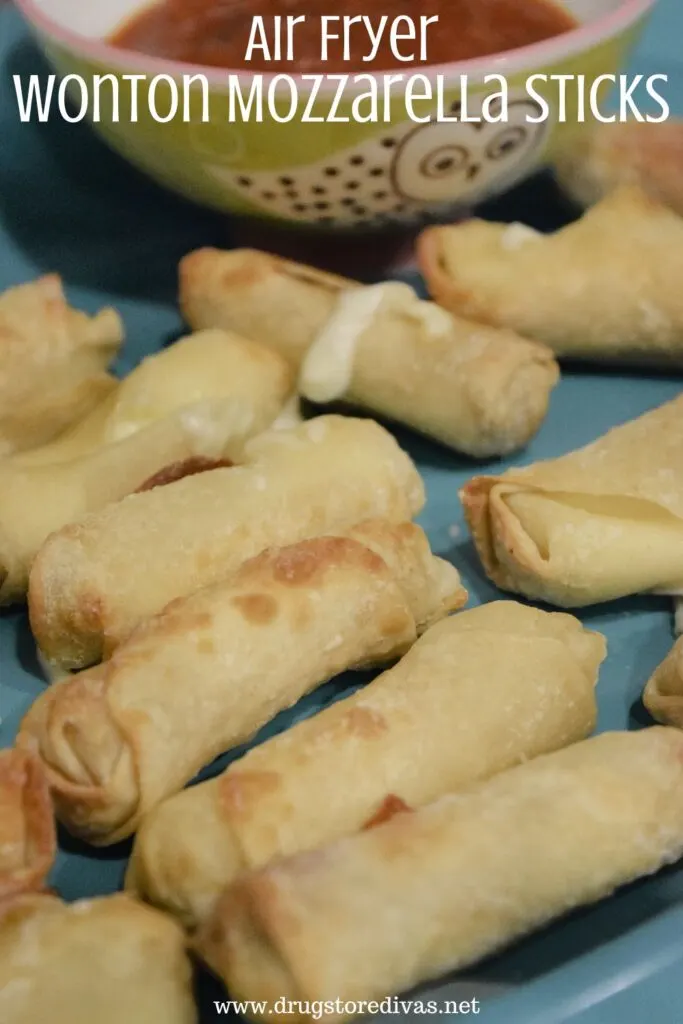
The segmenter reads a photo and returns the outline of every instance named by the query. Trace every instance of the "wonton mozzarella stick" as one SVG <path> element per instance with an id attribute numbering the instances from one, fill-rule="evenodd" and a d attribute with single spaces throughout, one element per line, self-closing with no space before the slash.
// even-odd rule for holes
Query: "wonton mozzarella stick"
<path id="1" fill-rule="evenodd" d="M 194 1024 L 195 1014 L 191 991 L 191 971 L 180 929 L 168 917 L 143 906 L 127 896 L 82 901 L 69 905 L 42 891 L 56 851 L 54 816 L 45 772 L 39 758 L 27 751 L 12 749 L 0 751 L 0 1020 L 5 1024 L 31 1024 L 48 1019 L 55 1024 L 122 1024 L 148 1024 L 159 1019 L 170 1024 Z"/>
<path id="2" fill-rule="evenodd" d="M 47 535 L 130 493 L 165 467 L 197 457 L 240 459 L 247 439 L 271 426 L 291 394 L 293 382 L 286 361 L 265 347 L 223 331 L 202 331 L 149 358 L 120 383 L 111 395 L 70 431 L 48 445 L 0 461 L 0 605 L 24 599 L 30 566 Z"/>
<path id="3" fill-rule="evenodd" d="M 104 846 L 129 835 L 152 807 L 179 790 L 219 754 L 249 739 L 263 724 L 319 684 L 348 668 L 385 661 L 407 650 L 423 626 L 462 605 L 466 597 L 454 568 L 431 555 L 424 533 L 417 526 L 372 523 L 347 537 L 320 537 L 265 552 L 243 565 L 234 576 L 172 603 L 158 616 L 141 625 L 106 663 L 52 686 L 34 704 L 23 721 L 18 742 L 40 753 L 45 764 L 58 815 L 71 831 Z"/>
<path id="4" fill-rule="evenodd" d="M 585 207 L 593 205 L 618 186 L 625 184 L 635 184 L 680 215 L 683 215 L 683 120 L 670 119 L 665 122 L 655 123 L 633 121 L 595 124 L 589 132 L 584 132 L 561 152 L 554 165 L 554 171 L 559 184 L 574 201 Z"/>
<path id="5" fill-rule="evenodd" d="M 114 380 L 104 371 L 115 357 L 123 339 L 123 324 L 114 309 L 104 309 L 93 318 L 69 306 L 64 295 L 60 278 L 53 273 L 30 283 L 12 288 L 0 295 L 0 457 L 45 443 L 84 415 L 114 387 Z"/>
<path id="6" fill-rule="evenodd" d="M 278 1000 L 375 1000 L 476 962 L 575 907 L 606 897 L 619 887 L 679 859 L 683 852 L 683 736 L 675 730 L 655 728 L 635 733 L 605 734 L 521 765 L 459 795 L 449 795 L 423 809 L 396 815 L 392 820 L 318 850 L 283 860 L 241 879 L 227 889 L 198 937 L 198 951 L 228 986 L 232 998 L 268 1001 L 270 1012 Z M 271 1011 L 263 1020 L 292 1020 Z M 311 1020 L 303 1011 L 295 1020 Z"/>
<path id="7" fill-rule="evenodd" d="M 345 529 L 366 518 L 379 517 L 398 522 L 411 519 L 424 505 L 424 488 L 415 467 L 388 432 L 374 422 L 343 417 L 320 417 L 292 430 L 269 433 L 247 445 L 247 466 L 214 470 L 143 493 L 133 495 L 51 535 L 39 553 L 30 576 L 29 608 L 33 633 L 48 662 L 59 668 L 80 668 L 108 656 L 139 622 L 161 610 L 169 601 L 219 579 L 268 546 L 293 543 L 304 538 Z"/>
<path id="8" fill-rule="evenodd" d="M 53 811 L 45 773 L 39 758 L 26 751 L 9 749 L 0 751 L 0 903 L 23 892 L 41 890 L 55 857 L 56 843 Z"/>
<path id="9" fill-rule="evenodd" d="M 4 1024 L 36 1024 L 45 1020 L 55 1024 L 130 1024 L 195 1024 L 197 1018 L 192 995 L 192 973 L 181 929 L 170 918 L 123 895 L 66 904 L 48 895 L 25 895 L 0 907 L 0 1018 Z"/>
<path id="10" fill-rule="evenodd" d="M 511 602 L 498 602 L 467 611 L 433 626 L 397 664 L 361 690 L 250 751 L 221 776 L 191 788 L 163 803 L 145 819 L 137 836 L 125 884 L 155 904 L 180 916 L 187 927 L 195 927 L 207 914 L 223 888 L 243 871 L 357 831 L 393 799 L 414 808 L 536 756 L 584 738 L 594 728 L 596 713 L 594 689 L 605 648 L 603 637 L 587 631 L 572 616 L 548 613 Z"/>
<path id="11" fill-rule="evenodd" d="M 189 254 L 181 261 L 179 269 L 179 298 L 182 314 L 193 329 L 220 328 L 235 330 L 277 350 L 298 370 L 314 340 L 331 316 L 341 295 L 349 289 L 364 290 L 357 282 L 257 250 L 244 249 L 227 251 L 203 248 Z"/>
<path id="12" fill-rule="evenodd" d="M 448 310 L 498 326 L 509 328 L 548 344 L 558 355 L 599 360 L 636 360 L 648 363 L 683 362 L 683 293 L 679 284 L 683 273 L 683 220 L 636 187 L 624 186 L 605 198 L 578 221 L 551 235 L 541 235 L 522 225 L 493 224 L 474 219 L 454 226 L 429 228 L 420 238 L 420 263 L 431 293 Z"/>
<path id="13" fill-rule="evenodd" d="M 557 365 L 548 349 L 510 333 L 455 318 L 431 303 L 420 300 L 409 284 L 394 282 L 368 287 L 259 252 L 247 250 L 228 252 L 206 249 L 191 254 L 180 264 L 181 304 L 187 320 L 195 327 L 228 326 L 277 349 L 300 370 L 299 390 L 307 399 L 324 404 L 341 399 L 407 425 L 458 450 L 479 456 L 507 453 L 524 445 L 538 428 L 547 410 L 549 395 L 558 378 Z"/>
<path id="14" fill-rule="evenodd" d="M 612 430 L 588 446 L 560 458 L 509 471 L 499 477 L 476 477 L 460 492 L 465 512 L 480 558 L 489 577 L 503 589 L 566 607 L 581 606 L 642 592 L 681 593 L 683 583 L 683 396 Z"/>
<path id="15" fill-rule="evenodd" d="M 205 439 L 208 450 L 224 451 L 224 434 L 235 443 L 229 454 L 240 454 L 244 441 L 268 428 L 280 414 L 294 390 L 294 379 L 284 359 L 266 347 L 229 331 L 205 330 L 187 336 L 145 359 L 117 384 L 116 390 L 88 416 L 52 443 L 15 456 L 8 463 L 14 466 L 30 467 L 68 462 L 135 435 L 164 417 L 188 409 L 183 417 L 188 430 Z M 211 444 L 214 416 L 211 402 L 225 403 L 225 412 L 216 426 L 217 441 Z"/>

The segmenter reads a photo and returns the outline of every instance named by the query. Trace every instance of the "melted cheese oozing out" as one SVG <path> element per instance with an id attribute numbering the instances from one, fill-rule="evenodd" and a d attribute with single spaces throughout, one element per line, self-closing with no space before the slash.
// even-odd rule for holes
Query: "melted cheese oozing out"
<path id="1" fill-rule="evenodd" d="M 104 440 L 109 443 L 115 443 L 125 439 L 135 434 L 169 412 L 165 409 L 157 410 L 149 400 L 145 401 L 144 389 L 133 386 L 137 383 L 132 376 L 119 385 L 116 404 L 107 421 Z"/>
<path id="2" fill-rule="evenodd" d="M 535 241 L 542 237 L 541 233 L 530 227 L 520 222 L 514 222 L 504 231 L 501 237 L 501 244 L 504 249 L 511 251 L 517 250 L 532 241 Z"/>
<path id="3" fill-rule="evenodd" d="M 453 328 L 453 322 L 451 314 L 433 302 L 420 299 L 411 289 L 411 301 L 403 307 L 400 311 L 420 325 L 429 337 L 442 337 L 448 334 Z"/>
<path id="4" fill-rule="evenodd" d="M 248 437 L 253 427 L 254 417 L 251 406 L 239 399 L 226 400 L 214 399 L 207 399 L 193 403 L 180 410 L 178 414 L 183 429 L 192 440 L 195 454 L 218 458 L 223 454 L 229 441 Z"/>
<path id="5" fill-rule="evenodd" d="M 452 329 L 452 320 L 449 314 L 434 303 L 421 300 L 408 284 L 400 282 L 389 282 L 382 284 L 355 289 L 342 293 L 331 316 L 310 347 L 302 365 L 299 378 L 299 392 L 307 399 L 322 404 L 341 399 L 348 391 L 351 383 L 356 352 L 359 341 L 382 309 L 387 308 L 416 322 L 431 336 L 442 336 Z"/>
<path id="6" fill-rule="evenodd" d="M 159 359 L 164 359 L 166 352 L 160 356 L 149 357 L 142 361 L 118 386 L 114 408 L 107 421 L 105 442 L 115 443 L 133 435 L 156 420 L 166 415 L 183 404 L 170 387 L 168 396 L 159 393 L 159 381 L 155 380 L 154 371 Z M 192 400 L 189 396 L 187 402 Z"/>
<path id="7" fill-rule="evenodd" d="M 359 339 L 369 327 L 383 304 L 388 285 L 377 285 L 347 291 L 342 293 L 332 314 L 308 350 L 300 371 L 299 390 L 303 396 L 314 402 L 325 403 L 341 398 L 348 390 L 351 382 L 356 349 Z"/>
<path id="8" fill-rule="evenodd" d="M 192 345 L 193 338 L 188 339 L 144 360 L 121 382 L 117 390 L 115 404 L 106 424 L 106 442 L 119 442 L 155 423 L 177 413 L 186 407 L 195 406 L 222 398 L 220 388 L 215 389 L 208 377 L 205 366 L 208 356 L 202 342 Z M 198 362 L 195 370 L 193 358 Z"/>
<path id="9" fill-rule="evenodd" d="M 298 395 L 294 394 L 287 401 L 272 425 L 270 429 L 277 431 L 291 429 L 299 425 L 303 422 Z"/>
<path id="10" fill-rule="evenodd" d="M 238 398 L 229 399 L 208 397 L 197 400 L 166 410 L 159 409 L 156 416 L 151 409 L 143 412 L 140 406 L 139 417 L 119 420 L 114 416 L 107 429 L 106 442 L 115 443 L 123 440 L 162 420 L 174 420 L 178 422 L 188 439 L 194 454 L 220 458 L 228 441 L 242 436 L 247 437 L 253 428 L 253 411 L 250 404 Z"/>

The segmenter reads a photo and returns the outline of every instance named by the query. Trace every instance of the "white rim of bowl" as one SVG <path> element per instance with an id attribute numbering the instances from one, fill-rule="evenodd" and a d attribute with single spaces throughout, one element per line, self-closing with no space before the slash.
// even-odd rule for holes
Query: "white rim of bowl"
<path id="1" fill-rule="evenodd" d="M 485 74 L 511 75 L 528 68 L 540 68 L 588 50 L 620 34 L 642 17 L 656 4 L 657 0 L 625 0 L 619 8 L 594 21 L 544 41 L 481 58 L 435 65 L 412 65 L 389 71 L 365 71 L 354 68 L 346 72 L 349 76 L 362 74 L 377 80 L 387 74 L 422 74 L 433 82 L 439 74 L 455 80 L 460 75 L 481 80 Z M 298 90 L 304 95 L 311 84 L 296 72 L 256 72 L 241 68 L 219 68 L 182 62 L 115 47 L 103 39 L 92 39 L 65 28 L 54 21 L 40 9 L 34 0 L 15 0 L 16 5 L 31 25 L 44 37 L 110 68 L 140 72 L 142 63 L 147 73 L 166 74 L 176 78 L 186 75 L 203 75 L 211 86 L 226 87 L 228 74 L 248 80 L 260 74 L 266 83 L 283 73 L 297 83 Z M 348 82 L 346 87 L 350 93 L 361 90 L 365 84 Z M 323 83 L 320 93 L 337 88 L 336 83 Z"/>

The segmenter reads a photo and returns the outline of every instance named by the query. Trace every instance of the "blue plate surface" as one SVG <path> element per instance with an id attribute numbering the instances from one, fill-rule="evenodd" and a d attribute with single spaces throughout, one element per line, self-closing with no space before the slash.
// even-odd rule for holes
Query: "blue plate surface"
<path id="1" fill-rule="evenodd" d="M 54 121 L 43 125 L 19 123 L 11 78 L 46 70 L 18 15 L 6 5 L 0 11 L 0 290 L 52 269 L 65 277 L 71 300 L 88 311 L 113 302 L 124 315 L 129 338 L 118 369 L 125 371 L 182 330 L 174 304 L 177 260 L 197 245 L 230 245 L 229 228 L 222 219 L 184 203 L 154 187 L 96 141 L 86 127 Z M 534 936 L 466 977 L 429 987 L 429 998 L 479 998 L 485 1024 L 642 1024 L 675 1024 L 683 1019 L 683 866 L 639 884 Z M 567 371 L 554 395 L 549 416 L 527 451 L 513 460 L 490 464 L 492 470 L 562 453 L 590 441 L 611 426 L 631 418 L 677 395 L 681 387 L 681 376 L 603 372 L 578 368 Z M 639 728 L 649 722 L 639 700 L 644 681 L 672 644 L 671 608 L 665 599 L 639 597 L 585 610 L 581 619 L 607 636 L 610 652 L 599 682 L 599 729 Z M 428 488 L 428 505 L 421 518 L 436 551 L 451 558 L 462 571 L 473 605 L 500 596 L 484 577 L 466 535 L 456 492 L 478 467 L 400 430 L 398 438 L 419 464 Z M 24 613 L 0 614 L 0 747 L 11 744 L 21 716 L 43 687 Z M 683 10 L 679 0 L 662 0 L 633 62 L 634 72 L 668 74 L 667 94 L 675 111 L 683 114 Z M 96 853 L 64 835 L 51 883 L 68 899 L 112 891 L 120 885 L 128 848 L 124 846 Z M 485 209 L 485 215 L 506 220 L 525 219 L 539 227 L 556 227 L 570 215 L 547 180 L 538 179 Z M 348 676 L 327 685 L 265 729 L 261 739 L 348 692 L 358 681 Z M 211 1001 L 221 995 L 204 982 L 201 988 L 204 1024 L 218 1019 Z"/>

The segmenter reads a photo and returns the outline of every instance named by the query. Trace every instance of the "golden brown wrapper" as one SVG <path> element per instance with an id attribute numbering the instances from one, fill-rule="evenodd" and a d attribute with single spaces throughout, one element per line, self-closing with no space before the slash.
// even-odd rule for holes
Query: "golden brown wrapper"
<path id="1" fill-rule="evenodd" d="M 67 904 L 52 896 L 26 894 L 0 907 L 0 1020 L 5 1024 L 34 1024 L 49 1020 L 53 1024 L 132 1024 L 196 1024 L 197 1014 L 192 995 L 192 970 L 185 948 L 182 931 L 170 918 L 122 894 Z"/>
<path id="2" fill-rule="evenodd" d="M 511 602 L 495 602 L 451 617 L 431 627 L 399 662 L 358 692 L 253 749 L 216 778 L 193 787 L 161 804 L 144 821 L 136 839 L 126 879 L 127 888 L 180 917 L 187 927 L 194 928 L 207 916 L 223 888 L 241 873 L 293 853 L 315 847 L 379 822 L 398 810 L 422 806 L 449 791 L 459 790 L 523 761 L 584 738 L 594 729 L 596 715 L 595 684 L 605 649 L 604 638 L 586 630 L 572 616 L 548 613 Z"/>
<path id="3" fill-rule="evenodd" d="M 17 743 L 39 753 L 46 767 L 58 816 L 70 830 L 99 845 L 110 844 L 133 833 L 143 816 L 160 801 L 178 791 L 219 754 L 248 740 L 269 720 L 319 684 L 349 668 L 381 663 L 402 654 L 428 625 L 464 603 L 466 596 L 455 568 L 432 555 L 422 529 L 412 524 L 367 523 L 346 537 L 321 537 L 265 552 L 242 566 L 233 576 L 168 605 L 162 613 L 142 624 L 106 663 L 53 685 L 34 703 L 23 721 Z"/>
<path id="4" fill-rule="evenodd" d="M 479 457 L 506 453 L 523 446 L 537 430 L 546 413 L 549 396 L 558 379 L 558 368 L 549 349 L 513 334 L 448 315 L 433 304 L 419 299 L 409 284 L 394 282 L 369 287 L 258 251 L 202 249 L 185 257 L 180 268 L 180 304 L 192 327 L 227 326 L 276 349 L 298 369 L 300 394 L 320 404 L 341 400 L 406 425 L 457 450 Z"/>
<path id="5" fill-rule="evenodd" d="M 373 1001 L 481 960 L 572 909 L 602 899 L 618 888 L 678 860 L 683 853 L 683 736 L 675 729 L 652 728 L 634 733 L 604 734 L 523 764 L 461 794 L 446 796 L 425 808 L 393 817 L 390 821 L 314 851 L 296 855 L 241 878 L 226 890 L 198 937 L 197 948 L 214 972 L 226 982 L 232 998 L 267 1001 L 265 1020 L 292 1020 L 277 1010 L 277 1000 L 303 1001 L 305 1007 L 293 1020 L 306 1021 L 305 1001 Z M 337 1022 L 350 1014 L 332 1013 L 327 1019 Z"/>
<path id="6" fill-rule="evenodd" d="M 367 518 L 385 518 L 398 523 L 412 518 L 424 505 L 424 487 L 415 466 L 389 433 L 373 421 L 331 416 L 314 419 L 294 429 L 270 432 L 246 445 L 243 466 L 210 471 L 126 498 L 53 534 L 39 552 L 30 575 L 29 610 L 33 632 L 46 660 L 60 669 L 85 667 L 109 655 L 140 622 L 162 610 L 168 602 L 228 575 L 247 559 L 270 546 L 284 545 L 327 532 L 342 531 Z"/>
<path id="7" fill-rule="evenodd" d="M 146 1024 L 159 1019 L 170 1024 L 194 1024 L 196 1017 L 191 988 L 192 974 L 181 930 L 169 918 L 124 895 L 66 904 L 46 890 L 45 883 L 56 852 L 55 824 L 46 771 L 39 758 L 27 750 L 9 748 L 0 752 L 0 1020 L 5 1024 L 31 1024 L 48 1019 L 56 1024 L 122 1024 Z"/>
<path id="8" fill-rule="evenodd" d="M 105 371 L 115 357 L 123 341 L 123 327 L 120 317 L 113 309 L 104 309 L 92 318 L 68 305 L 59 275 L 50 274 L 29 283 L 11 288 L 0 295 L 0 457 L 44 444 L 86 414 L 112 390 L 116 383 Z"/>
<path id="9" fill-rule="evenodd" d="M 461 497 L 474 542 L 488 576 L 503 589 L 565 607 L 577 607 L 642 592 L 678 593 L 683 587 L 683 479 L 679 470 L 683 462 L 683 398 L 678 398 L 611 430 L 588 446 L 561 457 L 506 472 L 501 477 L 476 477 L 463 488 Z"/>
<path id="10" fill-rule="evenodd" d="M 655 720 L 660 723 L 683 728 L 683 638 L 680 638 L 650 677 L 643 692 L 643 703 Z"/>
<path id="11" fill-rule="evenodd" d="M 547 236 L 520 225 L 491 223 L 475 219 L 450 226 L 428 228 L 421 236 L 418 249 L 420 264 L 430 292 L 445 309 L 482 322 L 508 328 L 547 344 L 558 356 L 593 360 L 667 365 L 683 363 L 683 295 L 679 286 L 683 271 L 683 219 L 635 186 L 621 186 L 586 212 L 579 220 Z"/>
<path id="12" fill-rule="evenodd" d="M 212 248 L 203 248 L 190 253 L 181 261 L 179 268 L 179 299 L 182 313 L 193 330 L 218 327 L 235 330 L 273 348 L 287 358 L 294 369 L 298 369 L 315 337 L 332 313 L 341 293 L 350 288 L 363 288 L 357 282 L 257 250 L 245 249 L 224 251 Z"/>
<path id="13" fill-rule="evenodd" d="M 241 459 L 248 440 L 273 425 L 292 394 L 293 378 L 285 360 L 267 348 L 224 331 L 204 331 L 183 339 L 143 361 L 88 416 L 51 443 L 0 461 L 0 605 L 24 600 L 30 567 L 41 545 L 51 533 L 127 495 L 165 467 L 199 457 Z"/>
<path id="14" fill-rule="evenodd" d="M 0 751 L 0 903 L 24 892 L 38 891 L 43 888 L 56 853 L 56 840 L 53 810 L 48 788 L 47 777 L 40 759 L 30 751 L 10 749 Z"/>

